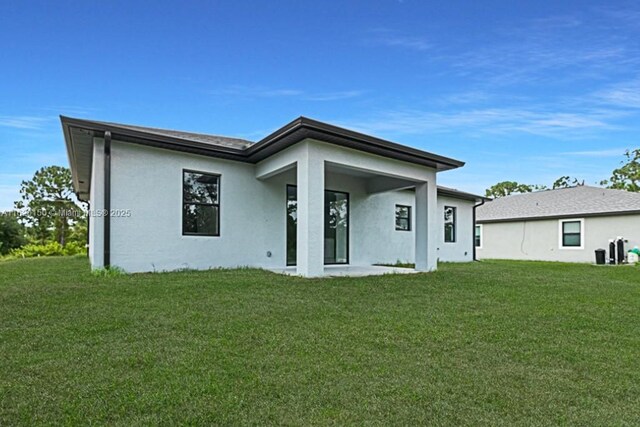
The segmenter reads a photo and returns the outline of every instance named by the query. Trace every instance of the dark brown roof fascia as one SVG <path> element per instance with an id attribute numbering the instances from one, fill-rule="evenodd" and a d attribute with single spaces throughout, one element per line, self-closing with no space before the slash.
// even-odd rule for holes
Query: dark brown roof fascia
<path id="1" fill-rule="evenodd" d="M 248 162 L 243 150 L 239 150 L 231 148 L 223 147 L 180 138 L 154 134 L 144 132 L 130 129 L 122 128 L 116 125 L 109 124 L 109 125 L 86 120 L 77 119 L 61 116 L 61 120 L 64 126 L 71 128 L 80 128 L 89 130 L 94 132 L 96 136 L 103 136 L 105 131 L 110 131 L 112 134 L 112 139 L 144 145 L 208 156 L 214 156 L 234 160 Z"/>
<path id="2" fill-rule="evenodd" d="M 441 170 L 448 170 L 463 166 L 463 162 L 401 145 L 388 141 L 306 118 L 301 117 L 284 126 L 260 141 L 242 150 L 203 143 L 187 139 L 156 134 L 120 127 L 116 124 L 109 124 L 61 116 L 62 125 L 69 128 L 76 127 L 92 131 L 98 136 L 103 136 L 105 131 L 112 131 L 112 139 L 167 149 L 252 163 L 256 163 L 296 143 L 308 138 L 328 142 L 333 144 L 403 161 L 426 166 Z"/>
<path id="3" fill-rule="evenodd" d="M 366 152 L 435 168 L 439 170 L 447 170 L 463 166 L 464 162 L 415 149 L 388 141 L 303 117 L 300 117 L 262 140 L 246 149 L 248 155 L 253 162 L 259 161 L 305 138 L 310 138 Z"/>

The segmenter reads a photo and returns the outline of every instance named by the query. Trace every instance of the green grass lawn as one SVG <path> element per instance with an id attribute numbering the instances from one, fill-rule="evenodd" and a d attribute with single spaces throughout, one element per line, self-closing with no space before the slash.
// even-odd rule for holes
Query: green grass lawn
<path id="1" fill-rule="evenodd" d="M 90 273 L 85 258 L 52 258 L 0 262 L 0 425 L 45 423 L 86 424 L 318 424 L 459 424 L 524 425 L 543 424 L 619 425 L 640 423 L 640 268 L 495 261 L 461 265 L 443 264 L 437 273 L 309 280 L 254 270 L 191 272 L 98 277 Z"/>

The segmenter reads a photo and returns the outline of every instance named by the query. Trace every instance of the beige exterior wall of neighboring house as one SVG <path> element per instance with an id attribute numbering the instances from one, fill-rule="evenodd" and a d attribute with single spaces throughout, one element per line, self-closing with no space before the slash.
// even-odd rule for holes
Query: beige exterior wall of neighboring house
<path id="1" fill-rule="evenodd" d="M 523 221 L 484 223 L 479 222 L 482 238 L 481 245 L 476 249 L 477 259 L 499 259 L 532 260 L 594 263 L 595 259 L 594 251 L 599 248 L 607 250 L 608 257 L 608 240 L 621 236 L 629 241 L 625 245 L 625 252 L 635 246 L 640 246 L 640 214 L 620 215 L 586 217 L 578 216 L 559 219 L 542 219 Z M 582 220 L 581 247 L 563 248 L 561 244 L 561 222 L 571 220 Z"/>

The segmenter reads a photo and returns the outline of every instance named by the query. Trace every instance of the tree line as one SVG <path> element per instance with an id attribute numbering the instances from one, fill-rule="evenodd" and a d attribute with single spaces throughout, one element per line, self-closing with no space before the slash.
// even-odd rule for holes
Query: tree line
<path id="1" fill-rule="evenodd" d="M 640 149 L 628 150 L 624 153 L 624 159 L 621 163 L 621 166 L 613 171 L 610 178 L 599 182 L 599 185 L 607 188 L 623 190 L 633 192 L 640 192 Z M 485 194 L 488 197 L 497 198 L 507 196 L 511 194 L 522 193 L 545 190 L 550 189 L 546 185 L 532 184 L 524 184 L 513 181 L 502 181 L 486 189 Z M 551 189 L 566 188 L 585 184 L 584 180 L 581 181 L 574 177 L 566 176 L 561 176 L 551 184 Z"/>
<path id="2" fill-rule="evenodd" d="M 64 248 L 71 244 L 75 247 L 83 250 L 87 241 L 87 233 L 88 225 L 86 209 L 76 197 L 73 191 L 71 171 L 67 168 L 58 166 L 48 166 L 38 170 L 30 180 L 22 181 L 20 191 L 20 199 L 14 203 L 14 211 L 0 212 L 0 255 L 5 255 L 26 245 L 43 246 L 51 244 L 56 247 Z"/>
<path id="3" fill-rule="evenodd" d="M 76 197 L 73 191 L 71 171 L 67 168 L 58 166 L 49 166 L 39 169 L 30 180 L 22 181 L 20 191 L 20 199 L 14 203 L 15 210 L 8 212 L 0 212 L 0 255 L 5 255 L 26 245 L 53 245 L 59 248 L 65 248 L 71 244 L 84 251 L 87 240 L 88 221 L 86 208 Z M 621 166 L 613 171 L 610 178 L 599 183 L 604 187 L 635 192 L 640 192 L 640 149 L 626 151 Z M 505 181 L 495 184 L 486 190 L 486 197 L 502 197 L 517 193 L 526 193 L 549 188 L 544 185 L 535 185 L 524 184 L 513 181 Z M 562 176 L 553 183 L 551 189 L 562 188 L 578 185 L 584 185 L 584 181 L 568 176 Z"/>

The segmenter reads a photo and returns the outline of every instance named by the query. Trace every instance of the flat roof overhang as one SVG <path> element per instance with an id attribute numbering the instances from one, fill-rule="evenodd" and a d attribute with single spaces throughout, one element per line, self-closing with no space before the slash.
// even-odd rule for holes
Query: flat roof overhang
<path id="1" fill-rule="evenodd" d="M 464 162 L 431 153 L 332 125 L 304 117 L 300 117 L 249 147 L 245 150 L 251 162 L 256 163 L 292 145 L 305 139 L 312 139 L 326 142 L 341 146 L 390 158 L 431 167 L 439 171 L 449 170 L 464 166 Z"/>
<path id="2" fill-rule="evenodd" d="M 491 199 L 483 196 L 482 196 L 460 191 L 455 189 L 446 187 L 438 186 L 437 189 L 438 195 L 447 196 L 454 198 L 472 201 L 486 201 Z"/>

